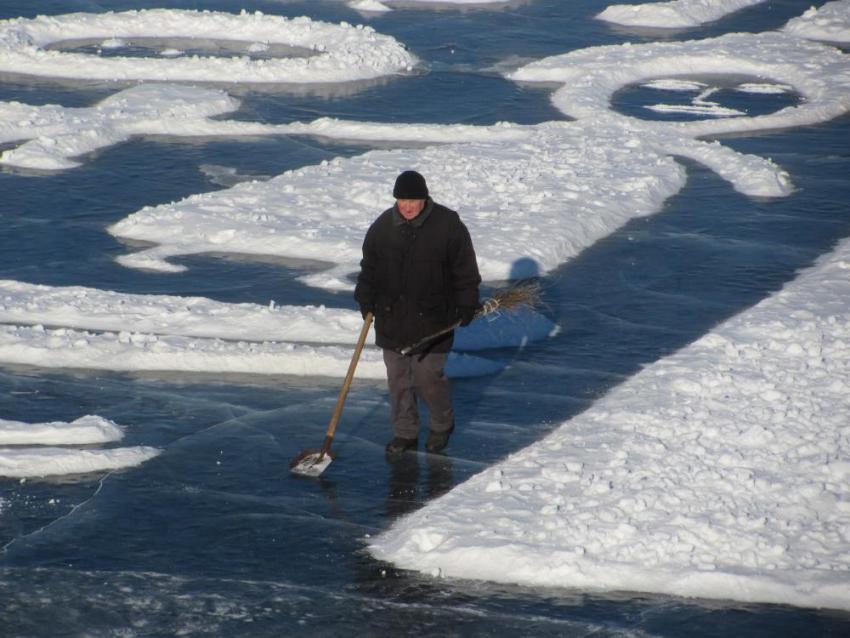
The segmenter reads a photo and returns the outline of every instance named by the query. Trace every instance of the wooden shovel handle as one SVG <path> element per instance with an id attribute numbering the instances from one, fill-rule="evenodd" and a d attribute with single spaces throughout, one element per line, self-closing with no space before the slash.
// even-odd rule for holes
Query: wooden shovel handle
<path id="1" fill-rule="evenodd" d="M 366 315 L 344 382 L 337 400 L 336 405 L 329 423 L 326 437 L 321 449 L 322 456 L 328 452 L 331 445 L 335 430 L 340 418 L 348 392 L 350 388 L 360 356 L 373 320 L 373 315 L 371 312 Z"/>

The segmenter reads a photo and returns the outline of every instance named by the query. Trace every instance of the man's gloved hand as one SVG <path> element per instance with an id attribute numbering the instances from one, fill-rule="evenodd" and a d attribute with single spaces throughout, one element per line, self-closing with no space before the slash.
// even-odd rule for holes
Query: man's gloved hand
<path id="1" fill-rule="evenodd" d="M 360 304 L 360 311 L 363 318 L 365 321 L 367 314 L 372 313 L 374 317 L 374 313 L 375 309 L 374 305 L 368 304 Z"/>
<path id="2" fill-rule="evenodd" d="M 459 306 L 456 310 L 456 316 L 461 327 L 466 327 L 472 322 L 479 307 L 467 306 Z"/>

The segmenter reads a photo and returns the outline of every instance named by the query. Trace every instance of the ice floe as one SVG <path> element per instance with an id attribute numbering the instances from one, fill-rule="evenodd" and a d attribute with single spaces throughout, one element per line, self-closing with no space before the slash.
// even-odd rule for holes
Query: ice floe
<path id="1" fill-rule="evenodd" d="M 671 595 L 850 609 L 850 398 L 850 240 L 843 241 L 835 251 L 770 298 L 735 317 L 682 350 L 647 367 L 548 436 L 481 473 L 402 520 L 369 544 L 373 555 L 402 567 L 445 576 L 563 587 L 657 592 Z"/>
<path id="2" fill-rule="evenodd" d="M 717 20 L 729 14 L 747 7 L 759 4 L 766 0 L 673 0 L 668 2 L 654 2 L 638 4 L 611 5 L 596 16 L 599 20 L 626 26 L 668 28 L 685 28 L 694 27 Z"/>
<path id="3" fill-rule="evenodd" d="M 397 40 L 377 33 L 369 27 L 319 22 L 306 17 L 288 18 L 255 12 L 230 13 L 169 9 L 152 9 L 126 12 L 82 13 L 0 21 L 0 71 L 52 77 L 132 81 L 139 80 L 277 83 L 317 83 L 362 80 L 408 72 L 416 65 L 416 60 Z M 165 59 L 97 56 L 47 48 L 66 41 L 100 39 L 116 43 L 134 38 L 196 38 L 266 44 L 270 43 L 306 49 L 312 53 L 306 57 L 253 59 L 248 55 L 234 57 L 190 56 Z"/>

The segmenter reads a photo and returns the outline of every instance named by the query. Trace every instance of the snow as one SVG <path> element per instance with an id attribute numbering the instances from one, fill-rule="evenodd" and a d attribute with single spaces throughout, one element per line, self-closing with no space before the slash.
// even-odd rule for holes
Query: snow
<path id="1" fill-rule="evenodd" d="M 42 170 L 62 170 L 78 166 L 79 162 L 70 159 L 129 139 L 135 135 L 168 135 L 177 132 L 182 136 L 205 135 L 218 128 L 209 118 L 235 110 L 239 102 L 221 91 L 174 85 L 143 84 L 117 93 L 88 108 L 69 108 L 53 105 L 35 107 L 17 102 L 0 102 L 0 143 L 25 140 L 29 141 L 0 155 L 0 164 Z"/>
<path id="2" fill-rule="evenodd" d="M 850 110 L 850 65 L 844 55 L 830 47 L 775 32 L 760 34 L 733 34 L 701 41 L 594 47 L 534 62 L 512 72 L 509 77 L 517 81 L 564 83 L 553 95 L 553 104 L 578 121 L 524 126 L 506 123 L 488 127 L 372 124 L 326 119 L 288 125 L 291 133 L 367 141 L 410 140 L 434 144 L 428 148 L 402 151 L 377 150 L 291 171 L 263 183 L 242 183 L 226 191 L 196 195 L 174 203 L 143 209 L 109 228 L 118 237 L 149 243 L 155 246 L 118 259 L 126 266 L 173 272 L 184 268 L 168 260 L 176 256 L 214 252 L 266 254 L 321 261 L 334 254 L 334 267 L 301 278 L 310 285 L 339 290 L 351 288 L 350 275 L 357 270 L 363 233 L 377 212 L 391 203 L 388 196 L 395 174 L 412 166 L 427 176 L 436 199 L 460 211 L 474 238 L 483 276 L 491 281 L 550 271 L 634 217 L 655 213 L 684 183 L 684 170 L 671 157 L 678 154 L 710 167 L 742 193 L 762 197 L 787 196 L 793 189 L 789 176 L 771 160 L 736 152 L 716 142 L 700 141 L 697 137 L 789 127 L 826 121 Z M 763 115 L 676 122 L 645 121 L 612 111 L 609 98 L 621 87 L 661 79 L 732 73 L 792 86 L 802 97 L 800 104 Z M 542 234 L 537 229 L 559 227 L 563 232 Z M 695 104 L 718 115 L 720 106 Z M 458 174 L 468 175 L 462 184 L 453 178 Z"/>
<path id="3" fill-rule="evenodd" d="M 418 61 L 393 38 L 376 33 L 372 28 L 344 23 L 334 25 L 300 17 L 290 19 L 279 16 L 243 12 L 237 15 L 219 12 L 163 9 L 92 14 L 82 13 L 0 21 L 0 71 L 55 77 L 109 80 L 131 80 L 284 83 L 341 82 L 370 79 L 411 71 Z M 137 38 L 197 38 L 254 43 L 277 44 L 308 49 L 314 53 L 308 57 L 252 59 L 246 55 L 234 58 L 193 56 L 174 59 L 104 57 L 46 49 L 50 45 L 70 40 L 102 39 L 112 42 Z"/>
<path id="4" fill-rule="evenodd" d="M 612 45 L 587 48 L 533 62 L 512 72 L 509 77 L 516 81 L 564 83 L 552 96 L 553 104 L 568 116 L 581 120 L 616 121 L 625 126 L 638 127 L 644 132 L 662 131 L 668 135 L 675 133 L 692 138 L 792 127 L 820 123 L 847 113 L 850 108 L 850 65 L 846 56 L 833 47 L 800 39 L 780 32 L 767 32 L 758 34 L 737 33 L 696 41 Z M 689 79 L 695 76 L 732 74 L 749 76 L 792 86 L 803 97 L 799 104 L 760 116 L 676 122 L 657 122 L 641 121 L 609 110 L 611 96 L 622 87 L 664 78 Z"/>
<path id="5" fill-rule="evenodd" d="M 694 27 L 717 20 L 729 14 L 747 7 L 759 4 L 766 0 L 673 0 L 668 2 L 654 2 L 642 4 L 611 5 L 595 17 L 601 20 L 625 26 L 671 28 L 685 28 Z"/>
<path id="6" fill-rule="evenodd" d="M 747 115 L 742 111 L 722 106 L 707 99 L 709 97 L 719 89 L 712 87 L 702 91 L 692 99 L 691 105 L 674 105 L 658 104 L 644 107 L 657 112 L 699 114 L 714 117 L 726 117 Z M 684 84 L 679 84 L 675 90 L 684 90 Z M 658 88 L 663 85 L 656 84 L 651 88 Z"/>
<path id="7" fill-rule="evenodd" d="M 850 391 L 850 240 L 843 241 L 836 250 L 773 296 L 735 317 L 676 354 L 652 364 L 548 436 L 481 473 L 403 520 L 369 543 L 372 554 L 401 567 L 446 576 L 552 586 L 653 592 L 684 596 L 850 609 Z"/>
<path id="8" fill-rule="evenodd" d="M 55 422 L 31 424 L 0 419 L 0 445 L 6 446 L 13 445 L 56 445 L 77 444 L 82 445 L 95 444 L 118 441 L 123 437 L 123 431 L 120 426 L 109 420 L 98 416 L 88 415 L 69 422 Z"/>
<path id="9" fill-rule="evenodd" d="M 0 477 L 25 478 L 108 471 L 136 466 L 159 454 L 159 450 L 149 447 L 138 447 L 103 449 L 78 449 L 64 446 L 94 445 L 119 441 L 125 435 L 122 427 L 107 419 L 94 415 L 88 415 L 69 422 L 27 423 L 0 419 Z"/>
<path id="10" fill-rule="evenodd" d="M 24 478 L 93 473 L 110 471 L 137 466 L 158 455 L 160 451 L 150 447 L 139 446 L 127 448 L 101 449 L 71 449 L 54 447 L 34 448 L 0 448 L 0 477 Z"/>
<path id="11" fill-rule="evenodd" d="M 268 305 L 223 303 L 200 297 L 126 294 L 81 287 L 50 287 L 0 279 L 0 361 L 11 364 L 124 371 L 172 371 L 245 374 L 284 374 L 308 376 L 345 376 L 362 320 L 358 311 L 312 306 L 279 306 L 272 300 Z M 558 328 L 541 314 L 527 310 L 495 313 L 457 331 L 455 351 L 471 351 L 492 348 L 520 347 L 556 334 Z M 496 373 L 504 366 L 500 361 L 455 352 L 450 355 L 446 373 L 452 378 Z M 385 369 L 379 349 L 369 348 L 363 354 L 357 369 L 357 378 L 384 379 Z"/>
<path id="12" fill-rule="evenodd" d="M 347 4 L 349 7 L 355 10 L 367 13 L 384 13 L 392 10 L 389 6 L 377 0 L 350 0 Z"/>
<path id="13" fill-rule="evenodd" d="M 850 0 L 839 0 L 829 2 L 818 8 L 813 6 L 801 16 L 790 20 L 783 29 L 786 33 L 803 38 L 840 43 L 850 43 Z"/>

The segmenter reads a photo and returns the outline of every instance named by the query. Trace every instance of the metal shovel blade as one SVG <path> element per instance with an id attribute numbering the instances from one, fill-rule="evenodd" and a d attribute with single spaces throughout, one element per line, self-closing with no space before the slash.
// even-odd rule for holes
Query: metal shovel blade
<path id="1" fill-rule="evenodd" d="M 309 477 L 318 477 L 329 466 L 333 459 L 330 453 L 325 453 L 320 450 L 306 450 L 297 456 L 290 464 L 290 469 L 291 473 Z"/>

